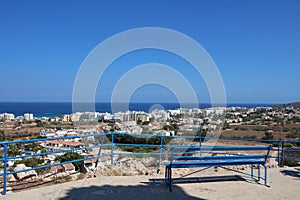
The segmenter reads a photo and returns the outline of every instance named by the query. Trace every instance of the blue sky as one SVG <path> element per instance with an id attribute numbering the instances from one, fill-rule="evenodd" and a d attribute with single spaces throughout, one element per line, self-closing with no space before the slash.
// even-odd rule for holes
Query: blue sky
<path id="1" fill-rule="evenodd" d="M 218 67 L 223 79 L 227 95 L 227 101 L 231 103 L 280 103 L 300 101 L 299 79 L 300 71 L 300 1 L 253 1 L 142 1 L 8 1 L 0 0 L 0 101 L 71 101 L 74 80 L 82 62 L 94 47 L 112 35 L 129 29 L 141 27 L 162 27 L 176 30 L 190 36 L 203 46 L 210 55 Z M 121 76 L 133 67 L 140 64 L 152 62 L 162 63 L 175 68 L 189 80 L 201 102 L 209 102 L 209 95 L 203 80 L 195 75 L 192 68 L 186 63 L 175 55 L 171 55 L 157 50 L 148 50 L 139 52 L 133 52 L 121 58 L 112 64 L 100 81 L 96 96 L 96 101 L 109 101 L 113 87 Z M 137 90 L 132 97 L 132 101 L 176 101 L 175 95 L 166 88 L 156 85 L 145 85 Z"/>

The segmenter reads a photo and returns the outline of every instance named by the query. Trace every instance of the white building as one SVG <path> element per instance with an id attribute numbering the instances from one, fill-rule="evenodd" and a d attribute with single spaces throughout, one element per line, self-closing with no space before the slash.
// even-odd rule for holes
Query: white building
<path id="1" fill-rule="evenodd" d="M 2 113 L 4 114 L 0 114 L 0 120 L 4 120 L 5 121 L 10 120 L 14 120 L 15 117 L 14 114 L 6 113 Z"/>
<path id="2" fill-rule="evenodd" d="M 27 121 L 31 121 L 35 118 L 33 118 L 33 114 L 31 113 L 27 113 L 25 114 L 24 115 L 24 119 Z"/>

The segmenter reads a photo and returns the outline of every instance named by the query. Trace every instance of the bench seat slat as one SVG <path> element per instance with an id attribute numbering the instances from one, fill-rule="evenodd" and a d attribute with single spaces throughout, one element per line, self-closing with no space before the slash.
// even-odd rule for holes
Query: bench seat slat
<path id="1" fill-rule="evenodd" d="M 202 150 L 219 151 L 250 151 L 267 150 L 270 148 L 267 146 L 199 146 L 192 146 L 188 147 L 175 147 L 174 146 L 173 151 L 185 149 L 187 151 L 198 151 Z"/>
<path id="2" fill-rule="evenodd" d="M 240 155 L 236 155 L 220 156 L 205 156 L 201 157 L 197 156 L 175 156 L 173 157 L 173 161 L 176 160 L 218 160 L 216 159 L 220 160 L 227 159 L 229 160 L 234 159 L 264 159 L 266 155 L 262 154 L 252 155 L 238 154 Z M 170 159 L 172 159 L 171 157 Z"/>
<path id="3" fill-rule="evenodd" d="M 265 162 L 264 160 L 258 159 L 238 159 L 236 160 L 212 160 L 206 161 L 188 162 L 166 162 L 164 163 L 167 168 L 171 167 L 172 168 L 194 168 L 199 167 L 218 166 L 224 166 L 241 165 L 260 164 L 264 164 Z"/>

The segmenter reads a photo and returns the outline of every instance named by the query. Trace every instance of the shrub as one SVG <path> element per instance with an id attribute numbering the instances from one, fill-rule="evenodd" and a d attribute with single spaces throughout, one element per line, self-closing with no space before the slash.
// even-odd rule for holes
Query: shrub
<path id="1" fill-rule="evenodd" d="M 299 166 L 299 162 L 295 160 L 289 159 L 284 159 L 283 164 L 287 166 L 292 167 Z"/>
<path id="2" fill-rule="evenodd" d="M 39 158 L 33 157 L 31 158 L 23 158 L 25 159 L 15 161 L 14 166 L 14 167 L 18 164 L 24 164 L 28 167 L 33 167 L 31 168 L 35 167 L 39 166 L 39 165 L 44 163 L 44 160 Z"/>
<path id="3" fill-rule="evenodd" d="M 261 139 L 266 140 L 270 140 L 274 138 L 273 133 L 268 131 L 266 131 L 265 134 L 265 136 Z"/>
<path id="4" fill-rule="evenodd" d="M 247 139 L 256 139 L 258 137 L 255 135 L 251 135 L 249 136 L 245 136 L 242 138 Z"/>
<path id="5" fill-rule="evenodd" d="M 63 162 L 65 162 L 81 159 L 85 157 L 81 155 L 76 152 L 68 152 L 63 155 L 59 156 L 58 155 L 55 159 L 55 161 L 58 161 L 62 163 Z M 77 171 L 81 169 L 82 169 L 83 165 L 84 165 L 84 161 L 83 160 L 78 162 L 73 162 L 71 163 L 75 166 L 75 170 Z"/>
<path id="6" fill-rule="evenodd" d="M 299 138 L 300 137 L 300 133 L 296 130 L 291 131 L 288 135 L 287 133 L 287 138 L 293 138 L 291 139 Z"/>

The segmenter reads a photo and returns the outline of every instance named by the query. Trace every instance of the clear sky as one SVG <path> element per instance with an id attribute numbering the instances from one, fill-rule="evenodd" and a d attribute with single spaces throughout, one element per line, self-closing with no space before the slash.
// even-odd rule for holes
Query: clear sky
<path id="1" fill-rule="evenodd" d="M 0 0 L 0 101 L 55 101 L 59 102 L 64 101 L 71 102 L 73 85 L 78 70 L 82 62 L 92 49 L 102 41 L 115 34 L 129 29 L 141 27 L 163 27 L 179 31 L 191 37 L 201 44 L 210 55 L 218 67 L 223 79 L 229 103 L 282 103 L 300 101 L 300 92 L 299 87 L 300 71 L 300 1 L 295 0 L 249 1 L 230 0 L 226 1 L 164 1 L 67 1 L 62 0 L 52 1 L 29 1 Z M 152 62 L 162 63 L 175 68 L 186 76 L 195 90 L 200 101 L 209 103 L 209 95 L 203 81 L 193 77 L 193 70 L 179 67 L 187 64 L 176 56 L 155 50 L 148 50 L 139 52 L 134 52 L 119 59 L 110 67 L 100 81 L 96 97 L 96 101 L 110 101 L 111 92 L 117 80 L 132 67 L 140 64 Z M 166 88 L 156 85 L 146 85 L 135 92 L 131 98 L 136 101 L 174 101 L 174 95 Z"/>

